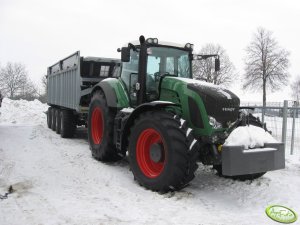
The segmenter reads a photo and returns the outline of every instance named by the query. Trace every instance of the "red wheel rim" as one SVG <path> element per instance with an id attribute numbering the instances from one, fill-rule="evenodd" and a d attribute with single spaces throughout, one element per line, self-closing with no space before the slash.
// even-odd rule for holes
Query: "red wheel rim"
<path id="1" fill-rule="evenodd" d="M 147 129 L 146 129 L 139 135 L 138 140 L 136 146 L 136 156 L 138 164 L 143 174 L 150 178 L 154 178 L 160 175 L 162 172 L 164 168 L 165 164 L 166 153 L 165 148 L 162 137 L 161 136 L 157 131 L 151 128 Z M 155 143 L 161 144 L 163 148 L 162 157 L 162 159 L 158 162 L 154 162 L 150 157 L 150 148 L 153 144 L 157 144 Z"/>
<path id="2" fill-rule="evenodd" d="M 101 108 L 97 107 L 93 109 L 91 121 L 92 122 L 91 127 L 91 131 L 93 142 L 96 144 L 100 144 L 102 140 L 103 136 L 104 127 L 103 124 L 103 116 Z"/>

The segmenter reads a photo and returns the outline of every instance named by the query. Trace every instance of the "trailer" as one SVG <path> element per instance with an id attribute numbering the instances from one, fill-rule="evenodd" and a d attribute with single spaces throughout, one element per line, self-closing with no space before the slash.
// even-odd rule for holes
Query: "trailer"
<path id="1" fill-rule="evenodd" d="M 79 50 L 73 54 L 59 61 L 47 69 L 47 102 L 51 107 L 47 114 L 48 120 L 48 127 L 54 130 L 58 133 L 61 133 L 62 137 L 73 137 L 75 129 L 77 125 L 86 125 L 86 121 L 91 95 L 92 88 L 104 79 L 113 77 L 116 78 L 119 76 L 121 59 L 94 57 L 81 57 Z M 66 129 L 62 133 L 60 127 L 59 129 L 60 118 L 65 118 L 67 123 Z"/>

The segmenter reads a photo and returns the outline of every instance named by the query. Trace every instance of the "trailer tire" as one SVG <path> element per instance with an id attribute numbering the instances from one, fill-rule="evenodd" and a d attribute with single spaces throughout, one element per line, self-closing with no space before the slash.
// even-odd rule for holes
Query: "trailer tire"
<path id="1" fill-rule="evenodd" d="M 75 118 L 73 112 L 70 110 L 61 109 L 59 114 L 60 116 L 60 134 L 62 138 L 70 138 L 74 137 L 75 132 L 76 128 Z"/>
<path id="2" fill-rule="evenodd" d="M 194 178 L 194 174 L 198 167 L 197 163 L 198 157 L 198 143 L 194 138 L 192 130 L 188 129 L 186 121 L 182 120 L 177 116 L 165 111 L 151 111 L 143 113 L 136 119 L 132 128 L 131 129 L 129 139 L 129 160 L 131 169 L 135 179 L 141 185 L 151 190 L 163 193 L 184 188 Z"/>
<path id="3" fill-rule="evenodd" d="M 52 107 L 49 107 L 47 113 L 47 124 L 48 128 L 50 128 L 51 130 L 52 122 Z"/>
<path id="4" fill-rule="evenodd" d="M 56 109 L 55 113 L 56 123 L 56 133 L 59 134 L 60 134 L 61 130 L 61 119 L 60 114 L 61 110 L 60 109 Z"/>
<path id="5" fill-rule="evenodd" d="M 52 112 L 51 115 L 52 113 L 52 118 L 51 129 L 54 131 L 56 131 L 56 108 L 52 108 Z"/>
<path id="6" fill-rule="evenodd" d="M 243 181 L 248 180 L 253 180 L 258 178 L 264 175 L 266 172 L 250 174 L 241 175 L 233 176 L 224 176 L 222 173 L 222 165 L 215 165 L 212 167 L 216 170 L 218 175 L 227 178 L 231 178 L 231 179 Z M 246 122 L 245 122 L 246 120 L 248 125 L 249 124 L 255 126 L 260 127 L 266 130 L 267 132 L 266 126 L 260 122 L 259 118 L 254 117 L 252 114 L 250 114 L 245 117 L 245 119 L 237 126 L 246 126 Z"/>
<path id="7" fill-rule="evenodd" d="M 94 158 L 101 161 L 116 161 L 122 158 L 121 156 L 117 154 L 117 150 L 115 146 L 113 141 L 114 133 L 114 120 L 116 115 L 116 111 L 112 108 L 108 107 L 106 99 L 104 95 L 101 91 L 96 91 L 93 95 L 90 104 L 89 108 L 88 121 L 88 138 L 90 149 Z"/>

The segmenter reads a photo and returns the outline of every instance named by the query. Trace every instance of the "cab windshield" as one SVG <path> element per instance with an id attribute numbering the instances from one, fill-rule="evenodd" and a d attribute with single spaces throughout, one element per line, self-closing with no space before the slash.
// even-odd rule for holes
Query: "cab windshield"
<path id="1" fill-rule="evenodd" d="M 147 62 L 146 85 L 146 95 L 147 101 L 152 101 L 158 99 L 159 93 L 159 89 L 158 91 L 160 81 L 163 76 L 173 76 L 187 78 L 191 78 L 191 70 L 190 65 L 189 52 L 184 50 L 177 49 L 169 47 L 149 47 L 147 50 Z M 140 48 L 137 52 L 131 49 L 130 52 L 130 58 L 129 62 L 122 62 L 122 68 L 121 79 L 124 83 L 129 93 L 132 105 L 135 105 L 137 101 L 137 97 L 136 84 L 138 81 L 138 68 L 140 57 Z"/>
<path id="2" fill-rule="evenodd" d="M 147 64 L 147 75 L 153 76 L 169 74 L 169 75 L 178 77 L 191 78 L 191 72 L 189 56 L 189 52 L 187 51 L 177 49 L 173 48 L 163 47 L 149 47 L 147 50 L 148 55 Z"/>

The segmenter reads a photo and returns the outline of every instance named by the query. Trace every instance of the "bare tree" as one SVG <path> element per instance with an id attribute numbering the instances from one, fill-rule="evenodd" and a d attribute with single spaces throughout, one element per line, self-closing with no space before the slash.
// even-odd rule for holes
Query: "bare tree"
<path id="1" fill-rule="evenodd" d="M 2 68 L 0 68 L 0 88 L 4 94 L 13 99 L 18 99 L 22 98 L 28 100 L 33 100 L 37 95 L 37 90 L 35 86 L 30 80 L 27 73 L 26 69 L 24 65 L 20 63 L 14 63 L 8 62 L 6 66 Z"/>
<path id="2" fill-rule="evenodd" d="M 215 66 L 214 64 L 215 62 L 213 58 L 209 58 L 205 60 L 194 60 L 193 65 L 193 70 L 194 78 L 197 79 L 202 80 L 219 85 L 225 86 L 229 86 L 237 77 L 237 73 L 235 72 L 235 68 L 233 64 L 230 60 L 224 48 L 217 44 L 218 45 L 210 44 L 206 44 L 201 50 L 198 54 L 218 54 L 220 58 L 220 71 L 216 72 L 215 71 Z"/>
<path id="3" fill-rule="evenodd" d="M 22 90 L 27 81 L 27 73 L 25 69 L 25 66 L 19 63 L 11 63 L 9 61 L 5 67 L 0 69 L 0 85 L 1 89 L 4 93 L 6 95 L 8 94 L 10 98 L 12 98 Z"/>
<path id="4" fill-rule="evenodd" d="M 46 92 L 47 86 L 47 77 L 45 74 L 44 77 L 43 75 L 41 79 L 42 85 Z"/>
<path id="5" fill-rule="evenodd" d="M 36 99 L 38 96 L 38 92 L 36 86 L 29 80 L 27 80 L 24 84 L 20 91 L 14 96 L 14 99 L 24 99 L 30 101 Z"/>
<path id="6" fill-rule="evenodd" d="M 272 91 L 276 91 L 283 85 L 287 84 L 289 75 L 287 70 L 289 66 L 289 52 L 279 46 L 277 42 L 273 37 L 271 32 L 263 28 L 258 28 L 256 33 L 255 33 L 251 42 L 246 50 L 245 67 L 244 83 L 243 88 L 258 89 L 263 91 L 263 106 L 266 106 L 266 90 L 269 89 Z"/>
<path id="7" fill-rule="evenodd" d="M 295 81 L 291 86 L 292 91 L 292 95 L 295 101 L 296 100 L 298 103 L 300 100 L 300 75 L 298 75 Z"/>
<path id="8" fill-rule="evenodd" d="M 48 102 L 47 101 L 47 76 L 45 75 L 46 76 L 42 76 L 41 81 L 42 85 L 42 89 L 40 91 L 39 89 L 38 96 L 38 100 L 39 100 L 44 103 Z"/>

